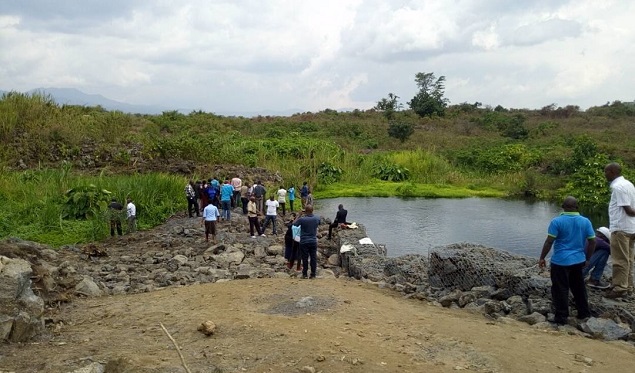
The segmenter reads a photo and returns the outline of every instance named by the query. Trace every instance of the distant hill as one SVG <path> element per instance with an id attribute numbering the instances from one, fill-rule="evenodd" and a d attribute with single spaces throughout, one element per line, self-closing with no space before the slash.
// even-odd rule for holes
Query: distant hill
<path id="1" fill-rule="evenodd" d="M 121 111 L 125 113 L 152 114 L 160 114 L 165 111 L 177 110 L 182 113 L 187 114 L 196 109 L 182 108 L 177 109 L 153 105 L 135 105 L 117 101 L 110 99 L 98 94 L 88 94 L 73 88 L 37 88 L 27 92 L 29 95 L 37 92 L 50 95 L 56 102 L 61 105 L 100 106 L 109 111 Z M 303 112 L 301 109 L 289 109 L 282 111 L 265 110 L 260 112 L 234 112 L 212 111 L 218 115 L 252 117 L 260 115 L 265 116 L 289 116 L 293 114 Z M 9 92 L 0 90 L 0 95 Z"/>

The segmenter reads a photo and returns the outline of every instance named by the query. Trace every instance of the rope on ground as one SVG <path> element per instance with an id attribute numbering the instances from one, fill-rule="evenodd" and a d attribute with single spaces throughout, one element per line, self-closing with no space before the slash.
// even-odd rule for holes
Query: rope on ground
<path id="1" fill-rule="evenodd" d="M 187 365 L 181 352 L 180 353 L 180 348 L 177 343 L 167 330 L 161 322 L 160 325 L 163 330 L 168 337 L 172 342 L 180 358 L 182 364 L 184 368 L 187 373 L 191 373 L 191 372 L 187 366 Z"/>

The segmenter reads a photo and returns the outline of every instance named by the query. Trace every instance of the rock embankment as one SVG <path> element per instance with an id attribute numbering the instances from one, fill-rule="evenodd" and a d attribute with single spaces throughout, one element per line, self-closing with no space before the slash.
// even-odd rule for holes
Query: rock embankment
<path id="1" fill-rule="evenodd" d="M 278 217 L 278 235 L 271 235 L 270 227 L 266 237 L 250 238 L 246 217 L 236 210 L 231 222 L 220 222 L 218 244 L 214 245 L 205 242 L 203 229 L 199 219 L 176 216 L 170 219 L 162 226 L 152 230 L 109 239 L 104 242 L 80 246 L 66 246 L 57 251 L 35 243 L 12 239 L 0 242 L 0 255 L 28 260 L 31 268 L 27 277 L 33 280 L 33 289 L 49 308 L 79 296 L 95 296 L 147 292 L 167 287 L 252 278 L 286 278 L 299 276 L 295 270 L 287 268 L 284 256 L 284 218 Z M 517 256 L 495 249 L 469 244 L 458 244 L 432 249 L 429 255 L 408 255 L 400 257 L 387 257 L 385 247 L 369 242 L 364 228 L 339 230 L 332 240 L 327 240 L 328 221 L 324 221 L 319 230 L 318 258 L 321 263 L 317 278 L 348 276 L 401 292 L 405 297 L 427 301 L 442 307 L 463 308 L 502 321 L 512 318 L 526 322 L 538 328 L 552 328 L 547 321 L 551 316 L 550 283 L 549 276 L 538 269 L 535 259 Z M 635 304 L 610 302 L 603 299 L 600 294 L 592 291 L 590 295 L 591 304 L 598 316 L 581 323 L 572 322 L 565 330 L 600 338 L 635 340 L 635 336 L 631 331 L 635 326 Z M 14 319 L 21 312 L 15 308 L 2 311 Z M 45 320 L 54 324 L 54 317 Z M 2 339 L 11 339 L 9 334 Z"/>

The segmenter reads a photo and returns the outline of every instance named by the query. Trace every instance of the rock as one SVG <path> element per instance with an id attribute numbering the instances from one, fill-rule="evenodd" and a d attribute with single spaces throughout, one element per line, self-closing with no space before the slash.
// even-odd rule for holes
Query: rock
<path id="1" fill-rule="evenodd" d="M 301 370 L 302 373 L 316 373 L 316 369 L 314 367 L 310 366 L 304 366 Z"/>
<path id="2" fill-rule="evenodd" d="M 462 308 L 466 306 L 466 305 L 475 301 L 477 297 L 476 296 L 473 292 L 468 292 L 461 295 L 458 300 L 458 306 Z"/>
<path id="3" fill-rule="evenodd" d="M 176 255 L 171 259 L 173 260 L 177 262 L 178 262 L 178 264 L 182 266 L 188 262 L 188 258 L 186 256 L 182 255 Z"/>
<path id="4" fill-rule="evenodd" d="M 245 257 L 244 253 L 241 251 L 230 252 L 224 252 L 220 254 L 210 257 L 211 260 L 217 263 L 219 267 L 224 268 L 228 268 L 232 263 L 237 265 L 241 263 Z"/>
<path id="5" fill-rule="evenodd" d="M 438 300 L 440 304 L 444 307 L 448 307 L 453 303 L 458 302 L 459 299 L 462 294 L 461 290 L 456 290 L 442 297 Z"/>
<path id="6" fill-rule="evenodd" d="M 492 286 L 480 286 L 476 287 L 473 287 L 470 291 L 475 295 L 475 299 L 478 298 L 491 298 L 491 297 L 495 290 Z"/>
<path id="7" fill-rule="evenodd" d="M 509 305 L 510 309 L 508 312 L 511 316 L 517 316 L 515 317 L 523 316 L 528 314 L 526 305 L 521 296 L 515 295 L 509 298 L 504 302 Z"/>
<path id="8" fill-rule="evenodd" d="M 280 245 L 271 245 L 266 248 L 266 253 L 269 255 L 275 256 L 278 255 L 283 255 L 284 251 L 284 247 Z"/>
<path id="9" fill-rule="evenodd" d="M 613 320 L 592 317 L 580 324 L 581 330 L 597 338 L 601 338 L 609 341 L 621 339 L 625 339 L 632 331 L 629 327 L 615 323 Z"/>
<path id="10" fill-rule="evenodd" d="M 0 315 L 0 341 L 3 341 L 8 340 L 12 329 L 13 325 L 14 318 L 7 315 Z"/>
<path id="11" fill-rule="evenodd" d="M 541 298 L 530 297 L 527 301 L 527 312 L 532 313 L 537 312 L 546 315 L 552 310 L 552 304 L 550 300 Z"/>
<path id="12" fill-rule="evenodd" d="M 204 322 L 196 329 L 199 331 L 208 336 L 212 335 L 215 333 L 216 329 L 217 328 L 215 323 L 209 320 Z"/>
<path id="13" fill-rule="evenodd" d="M 97 362 L 94 362 L 89 365 L 85 367 L 77 369 L 70 373 L 104 373 L 105 371 L 105 366 Z"/>
<path id="14" fill-rule="evenodd" d="M 339 266 L 340 264 L 340 258 L 339 254 L 333 254 L 329 256 L 327 262 L 330 265 L 335 266 Z"/>
<path id="15" fill-rule="evenodd" d="M 495 290 L 493 293 L 491 293 L 490 297 L 495 300 L 499 300 L 501 301 L 506 300 L 510 297 L 514 295 L 509 289 L 505 288 Z"/>
<path id="16" fill-rule="evenodd" d="M 546 321 L 546 317 L 538 312 L 535 312 L 528 315 L 524 315 L 519 317 L 519 321 L 525 322 L 529 324 L 529 325 L 533 325 L 544 322 Z"/>
<path id="17" fill-rule="evenodd" d="M 328 269 L 323 269 L 318 271 L 317 278 L 336 278 L 336 276 L 334 272 L 332 270 Z"/>
<path id="18" fill-rule="evenodd" d="M 93 297 L 97 297 L 102 295 L 103 293 L 96 283 L 88 276 L 84 276 L 81 282 L 78 283 L 75 287 L 75 293 L 83 295 Z"/>

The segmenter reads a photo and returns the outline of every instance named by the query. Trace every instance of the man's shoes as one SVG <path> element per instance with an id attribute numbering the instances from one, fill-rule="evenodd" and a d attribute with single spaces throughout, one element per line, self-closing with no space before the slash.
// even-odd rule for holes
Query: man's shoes
<path id="1" fill-rule="evenodd" d="M 252 239 L 255 239 L 257 237 L 255 236 L 251 236 Z"/>
<path id="2" fill-rule="evenodd" d="M 593 279 L 589 279 L 587 282 L 587 285 L 592 288 L 599 289 L 607 289 L 611 286 L 610 285 L 605 283 L 600 280 Z"/>
<path id="3" fill-rule="evenodd" d="M 627 296 L 627 292 L 625 291 L 618 291 L 613 288 L 604 294 L 604 297 L 608 299 L 621 299 L 626 297 Z"/>
<path id="4" fill-rule="evenodd" d="M 263 237 L 266 237 L 266 235 L 264 233 L 259 236 Z"/>
<path id="5" fill-rule="evenodd" d="M 308 279 L 308 276 L 304 275 L 303 274 L 302 279 Z"/>

